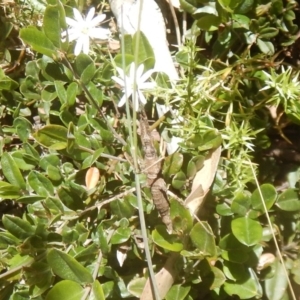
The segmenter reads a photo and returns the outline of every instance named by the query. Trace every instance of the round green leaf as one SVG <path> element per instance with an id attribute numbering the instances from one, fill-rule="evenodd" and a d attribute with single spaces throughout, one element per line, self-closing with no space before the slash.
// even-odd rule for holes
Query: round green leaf
<path id="1" fill-rule="evenodd" d="M 261 51 L 262 52 L 265 54 L 269 55 L 273 55 L 275 51 L 273 43 L 272 43 L 268 41 L 262 40 L 258 38 L 257 41 L 257 45 Z"/>
<path id="2" fill-rule="evenodd" d="M 231 228 L 234 235 L 241 243 L 250 246 L 254 245 L 261 241 L 262 237 L 262 228 L 259 222 L 251 219 L 247 217 L 243 217 L 235 219 L 231 222 Z"/>
<path id="3" fill-rule="evenodd" d="M 219 215 L 224 216 L 229 216 L 233 214 L 232 210 L 231 209 L 227 203 L 221 203 L 216 206 L 216 211 Z"/>
<path id="4" fill-rule="evenodd" d="M 67 146 L 67 128 L 64 127 L 59 125 L 46 125 L 41 129 L 34 133 L 33 136 L 38 143 L 45 147 L 55 150 L 61 150 L 66 148 Z"/>
<path id="5" fill-rule="evenodd" d="M 57 283 L 49 292 L 46 297 L 46 300 L 81 300 L 83 295 L 84 295 L 85 290 L 83 289 L 81 285 L 73 281 L 68 280 L 64 280 L 62 281 Z"/>
<path id="6" fill-rule="evenodd" d="M 241 216 L 245 216 L 247 213 L 250 207 L 250 199 L 248 195 L 244 193 L 240 192 L 234 198 L 231 205 L 231 210 L 232 212 Z"/>
<path id="7" fill-rule="evenodd" d="M 130 238 L 131 234 L 131 229 L 129 228 L 118 228 L 113 234 L 111 238 L 111 244 L 120 244 L 125 242 Z"/>
<path id="8" fill-rule="evenodd" d="M 163 167 L 163 172 L 162 170 L 163 175 L 169 178 L 179 172 L 182 166 L 183 160 L 183 155 L 177 152 L 171 155 L 166 158 Z"/>
<path id="9" fill-rule="evenodd" d="M 276 261 L 273 266 L 274 266 L 275 270 L 276 270 L 273 277 L 265 280 L 265 291 L 268 298 L 268 299 L 277 300 L 283 299 L 282 298 L 286 290 L 288 283 L 288 282 L 285 271 L 284 270 L 284 266 L 279 262 L 281 261 L 277 260 Z"/>
<path id="10" fill-rule="evenodd" d="M 174 231 L 185 232 L 189 232 L 191 229 L 193 225 L 193 220 L 189 210 L 181 204 L 176 200 L 171 200 L 170 203 L 170 214 L 172 221 L 173 225 L 173 229 Z"/>
<path id="11" fill-rule="evenodd" d="M 127 287 L 128 291 L 133 295 L 138 298 L 140 297 L 143 291 L 144 287 L 146 283 L 146 278 L 142 277 L 144 278 L 136 278 L 130 281 Z"/>
<path id="12" fill-rule="evenodd" d="M 197 157 L 193 157 L 189 162 L 187 168 L 187 174 L 186 174 L 188 178 L 193 178 L 200 169 L 202 168 L 205 158 L 204 156 L 195 156 Z"/>
<path id="13" fill-rule="evenodd" d="M 207 222 L 203 222 L 195 224 L 190 233 L 190 237 L 194 245 L 205 255 L 211 256 L 215 256 L 217 252 L 216 248 L 214 235 L 211 228 Z"/>
<path id="14" fill-rule="evenodd" d="M 105 300 L 105 296 L 101 285 L 99 281 L 97 280 L 95 280 L 92 286 L 93 299 L 96 300 Z"/>
<path id="15" fill-rule="evenodd" d="M 263 199 L 261 199 L 260 193 L 258 189 L 256 189 L 253 193 L 251 197 L 251 202 L 253 209 L 265 212 L 265 210 L 262 202 L 263 200 L 268 210 L 272 207 L 277 197 L 277 193 L 273 185 L 269 184 L 263 184 L 260 188 Z"/>
<path id="16" fill-rule="evenodd" d="M 165 298 L 167 300 L 184 300 L 185 298 L 188 294 L 191 288 L 191 286 L 184 286 L 177 284 L 178 285 L 173 285 L 169 291 L 168 292 Z"/>
<path id="17" fill-rule="evenodd" d="M 183 247 L 182 243 L 177 241 L 177 236 L 168 234 L 164 225 L 159 225 L 154 228 L 156 229 L 152 231 L 152 238 L 154 242 L 154 243 L 163 248 L 172 251 L 177 252 L 182 251 Z"/>
<path id="18" fill-rule="evenodd" d="M 184 173 L 185 172 L 179 171 L 174 177 L 172 180 L 172 186 L 176 189 L 181 189 L 184 185 L 186 182 L 186 177 Z"/>
<path id="19" fill-rule="evenodd" d="M 290 188 L 290 189 L 285 190 L 284 192 L 279 195 L 276 205 L 282 210 L 287 211 L 295 211 L 300 210 L 300 202 L 298 194 L 295 190 Z"/>
<path id="20" fill-rule="evenodd" d="M 68 279 L 80 283 L 93 283 L 93 278 L 89 271 L 85 268 L 77 261 L 71 256 L 59 250 L 55 249 L 51 249 L 48 253 L 47 260 L 54 273 L 63 279 Z"/>
<path id="21" fill-rule="evenodd" d="M 259 295 L 259 292 L 261 288 L 254 273 L 250 269 L 250 274 L 248 274 L 248 278 L 246 280 L 238 281 L 234 283 L 227 281 L 224 284 L 224 288 L 225 292 L 231 296 L 235 295 L 239 297 L 239 299 L 249 299 Z"/>

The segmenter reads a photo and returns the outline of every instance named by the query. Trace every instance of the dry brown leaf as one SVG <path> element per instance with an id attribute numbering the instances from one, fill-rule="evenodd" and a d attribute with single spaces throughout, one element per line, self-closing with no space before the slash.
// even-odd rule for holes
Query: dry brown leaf
<path id="1" fill-rule="evenodd" d="M 93 188 L 97 185 L 98 182 L 100 177 L 100 173 L 98 169 L 96 167 L 93 167 L 89 168 L 86 174 L 85 179 L 86 186 L 88 190 L 92 189 Z"/>
<path id="2" fill-rule="evenodd" d="M 189 196 L 186 198 L 185 203 L 190 210 L 193 215 L 199 210 L 202 203 L 214 179 L 219 161 L 221 152 L 221 146 L 216 149 L 212 149 L 209 154 L 207 159 L 204 161 L 204 165 L 201 170 L 198 171 L 193 181 L 192 190 Z M 177 276 L 177 271 L 175 267 L 177 259 L 179 258 L 179 253 L 172 253 L 166 262 L 164 266 L 155 276 L 156 281 L 158 286 L 159 294 L 162 300 L 164 298 L 169 290 L 172 286 Z M 140 300 L 154 300 L 151 289 L 150 280 L 148 279 L 142 293 Z"/>
<path id="3" fill-rule="evenodd" d="M 196 214 L 204 200 L 205 196 L 208 192 L 211 185 L 214 179 L 219 161 L 221 152 L 221 147 L 211 150 L 208 157 L 204 162 L 204 166 L 197 173 L 193 181 L 192 190 L 188 197 L 186 198 L 185 203 L 190 210 L 192 214 Z"/>
<path id="4" fill-rule="evenodd" d="M 172 253 L 168 259 L 167 260 L 164 266 L 155 276 L 156 282 L 158 287 L 159 293 L 161 299 L 165 298 L 166 295 L 169 290 L 173 284 L 175 280 L 177 275 L 177 271 L 175 267 L 176 266 L 176 262 L 179 257 L 179 253 Z M 150 284 L 150 280 L 148 279 L 145 285 L 141 297 L 140 295 L 140 300 L 151 300 L 155 299 L 152 293 L 151 285 Z"/>

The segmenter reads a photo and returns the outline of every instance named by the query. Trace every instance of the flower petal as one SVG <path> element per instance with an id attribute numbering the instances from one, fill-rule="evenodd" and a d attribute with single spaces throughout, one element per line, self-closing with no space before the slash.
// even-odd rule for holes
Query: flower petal
<path id="1" fill-rule="evenodd" d="M 144 69 L 144 64 L 140 64 L 142 65 L 139 65 L 136 71 L 136 81 L 137 83 L 141 80 L 140 79 L 142 76 Z"/>
<path id="2" fill-rule="evenodd" d="M 136 98 L 132 97 L 133 106 L 136 111 L 140 110 L 139 109 L 139 101 L 140 103 L 139 99 L 139 96 L 137 92 L 135 93 L 135 97 Z"/>
<path id="3" fill-rule="evenodd" d="M 134 80 L 135 64 L 133 61 L 130 65 L 129 76 L 129 78 L 131 78 L 132 83 Z"/>
<path id="4" fill-rule="evenodd" d="M 74 8 L 73 9 L 74 17 L 76 21 L 80 23 L 84 22 L 84 20 L 81 14 L 78 9 Z"/>
<path id="5" fill-rule="evenodd" d="M 146 82 L 139 84 L 139 86 L 138 86 L 140 90 L 147 90 L 154 89 L 156 87 L 156 83 L 154 82 Z"/>
<path id="6" fill-rule="evenodd" d="M 106 14 L 102 14 L 98 15 L 93 19 L 90 22 L 89 20 L 89 25 L 90 27 L 94 27 L 100 23 L 103 22 L 106 17 Z"/>
<path id="7" fill-rule="evenodd" d="M 140 90 L 136 91 L 138 92 L 139 98 L 141 102 L 145 105 L 147 102 L 146 98 L 145 97 L 141 91 Z"/>
<path id="8" fill-rule="evenodd" d="M 81 33 L 82 32 L 78 32 L 80 31 L 73 29 L 75 28 L 70 28 L 72 29 L 69 29 L 67 33 L 68 33 L 68 38 L 70 43 L 71 42 L 78 39 L 79 37 L 80 39 Z"/>
<path id="9" fill-rule="evenodd" d="M 117 83 L 121 86 L 124 87 L 125 86 L 124 82 L 121 78 L 114 76 L 110 77 Z"/>
<path id="10" fill-rule="evenodd" d="M 109 29 L 99 28 L 90 28 L 89 31 L 89 36 L 92 38 L 105 40 L 109 38 L 110 34 L 110 30 Z"/>
<path id="11" fill-rule="evenodd" d="M 90 45 L 89 37 L 86 35 L 81 37 L 83 41 L 83 52 L 84 54 L 88 54 L 89 53 Z"/>
<path id="12" fill-rule="evenodd" d="M 83 43 L 84 41 L 82 37 L 81 37 L 77 39 L 76 45 L 74 51 L 74 53 L 76 56 L 79 55 L 83 47 Z"/>
<path id="13" fill-rule="evenodd" d="M 71 18 L 67 17 L 66 18 L 66 22 L 69 26 L 74 27 L 78 27 L 79 26 L 79 22 Z"/>
<path id="14" fill-rule="evenodd" d="M 141 76 L 140 75 L 139 82 L 140 83 L 142 83 L 146 81 L 152 74 L 153 72 L 154 74 L 154 70 L 152 69 L 151 69 L 147 71 Z"/>
<path id="15" fill-rule="evenodd" d="M 126 100 L 126 95 L 124 94 L 118 104 L 118 107 L 122 107 L 126 102 L 127 98 Z"/>
<path id="16" fill-rule="evenodd" d="M 86 22 L 90 22 L 93 18 L 95 14 L 95 7 L 92 7 L 88 12 L 86 18 L 85 17 Z"/>

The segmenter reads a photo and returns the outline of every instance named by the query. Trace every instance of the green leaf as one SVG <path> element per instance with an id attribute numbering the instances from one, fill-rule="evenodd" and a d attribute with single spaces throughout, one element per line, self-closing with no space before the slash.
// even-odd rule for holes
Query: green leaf
<path id="1" fill-rule="evenodd" d="M 63 279 L 71 280 L 80 283 L 93 283 L 93 278 L 89 271 L 85 268 L 77 261 L 71 256 L 59 250 L 55 249 L 52 249 L 48 251 L 47 260 L 54 273 Z"/>
<path id="2" fill-rule="evenodd" d="M 67 102 L 69 106 L 73 106 L 75 104 L 76 100 L 76 98 L 78 90 L 78 84 L 75 82 L 73 82 L 68 86 L 67 91 Z"/>
<path id="3" fill-rule="evenodd" d="M 59 125 L 46 125 L 41 129 L 34 133 L 33 136 L 38 143 L 47 148 L 49 148 L 55 150 L 61 150 L 66 148 L 67 146 L 67 128 L 64 127 Z"/>
<path id="4" fill-rule="evenodd" d="M 285 266 L 282 265 L 279 260 L 278 261 L 277 259 L 273 265 L 275 269 L 274 276 L 265 280 L 265 291 L 268 298 L 268 299 L 273 300 L 278 300 L 282 299 L 288 285 L 288 280 L 286 276 L 286 274 L 284 270 Z"/>
<path id="5" fill-rule="evenodd" d="M 92 61 L 84 70 L 81 75 L 80 79 L 83 84 L 86 85 L 91 81 L 95 74 L 96 70 L 96 68 L 94 62 Z"/>
<path id="6" fill-rule="evenodd" d="M 237 193 L 232 202 L 231 207 L 232 212 L 241 216 L 245 216 L 249 210 L 250 206 L 250 196 L 244 193 L 240 192 L 238 193 Z"/>
<path id="7" fill-rule="evenodd" d="M 263 28 L 263 29 L 259 31 L 259 37 L 262 39 L 269 39 L 275 37 L 279 32 L 280 31 L 276 28 L 268 27 L 270 28 Z"/>
<path id="8" fill-rule="evenodd" d="M 244 264 L 241 264 L 232 262 L 225 260 L 224 259 L 223 266 L 223 271 L 226 277 L 229 279 L 234 281 L 248 279 L 246 278 L 250 275 L 249 274 Z"/>
<path id="9" fill-rule="evenodd" d="M 273 205 L 276 200 L 277 196 L 277 193 L 273 185 L 269 184 L 263 184 L 260 188 L 263 199 L 261 199 L 260 193 L 258 189 L 256 189 L 253 193 L 251 197 L 251 201 L 253 209 L 265 212 L 265 210 L 262 202 L 263 200 L 265 204 L 268 211 Z"/>
<path id="10" fill-rule="evenodd" d="M 206 15 L 197 20 L 197 26 L 201 29 L 207 31 L 216 31 L 218 28 L 221 22 L 221 18 L 217 16 L 210 14 L 208 15 Z"/>
<path id="11" fill-rule="evenodd" d="M 186 174 L 188 178 L 194 178 L 194 177 L 199 170 L 203 167 L 203 164 L 205 160 L 205 157 L 201 155 L 194 157 L 189 161 L 187 168 L 187 174 Z"/>
<path id="12" fill-rule="evenodd" d="M 138 298 L 140 298 L 141 295 L 145 286 L 146 282 L 146 278 L 142 277 L 143 278 L 135 278 L 129 282 L 128 286 L 127 287 L 128 291 L 133 295 Z"/>
<path id="13" fill-rule="evenodd" d="M 88 55 L 81 53 L 76 57 L 75 64 L 75 69 L 78 75 L 81 76 L 84 71 L 93 61 Z"/>
<path id="14" fill-rule="evenodd" d="M 182 166 L 183 162 L 183 155 L 177 152 L 171 155 L 166 158 L 164 163 L 162 172 L 165 177 L 171 178 L 171 176 L 177 174 L 175 173 L 179 172 Z"/>
<path id="15" fill-rule="evenodd" d="M 19 137 L 23 142 L 27 141 L 31 133 L 32 129 L 32 124 L 26 119 L 22 117 L 15 118 L 13 124 L 17 131 L 17 133 Z"/>
<path id="16" fill-rule="evenodd" d="M 97 280 L 95 280 L 92 286 L 92 291 L 93 299 L 96 300 L 105 300 L 105 296 L 101 285 L 99 281 Z"/>
<path id="17" fill-rule="evenodd" d="M 173 177 L 172 182 L 172 187 L 174 187 L 174 188 L 179 190 L 180 189 L 185 185 L 186 181 L 186 177 L 184 173 L 185 172 L 180 171 Z"/>
<path id="18" fill-rule="evenodd" d="M 6 152 L 5 151 L 2 155 L 1 160 L 1 165 L 2 171 L 5 177 L 11 184 L 20 188 L 21 189 L 25 190 L 26 188 L 26 184 L 20 171 L 16 163 L 10 154 Z"/>
<path id="19" fill-rule="evenodd" d="M 224 288 L 225 292 L 231 296 L 235 295 L 239 297 L 239 299 L 249 299 L 259 295 L 260 286 L 254 273 L 251 269 L 249 269 L 250 273 L 247 279 L 246 280 L 238 281 L 234 283 L 227 281 L 224 284 Z"/>
<path id="20" fill-rule="evenodd" d="M 123 60 L 124 62 L 126 67 L 128 67 L 133 61 L 134 63 L 134 55 L 130 54 L 125 54 L 124 56 L 120 54 L 119 54 L 115 56 L 114 61 L 116 65 L 117 66 L 121 68 L 122 70 L 123 68 Z"/>
<path id="21" fill-rule="evenodd" d="M 19 198 L 22 194 L 20 188 L 16 186 L 10 184 L 6 182 L 1 182 L 0 180 L 0 198 L 1 200 L 6 199 L 15 199 Z"/>
<path id="22" fill-rule="evenodd" d="M 125 242 L 130 238 L 132 233 L 130 228 L 118 228 L 113 234 L 111 238 L 111 244 L 120 244 Z"/>
<path id="23" fill-rule="evenodd" d="M 188 232 L 192 229 L 193 223 L 193 219 L 191 215 L 189 210 L 186 207 L 179 203 L 179 201 L 175 200 L 171 200 L 170 203 L 170 216 L 172 220 L 173 225 L 173 229 L 176 233 L 176 231 L 181 232 Z"/>
<path id="24" fill-rule="evenodd" d="M 212 256 L 216 256 L 217 252 L 217 251 L 215 243 L 215 239 L 211 228 L 207 222 L 203 222 L 195 224 L 190 233 L 190 237 L 193 243 L 203 254 L 203 255 Z"/>
<path id="25" fill-rule="evenodd" d="M 300 202 L 298 194 L 296 191 L 296 190 L 289 188 L 279 195 L 276 205 L 277 206 L 282 210 L 287 211 L 296 211 L 300 210 Z"/>
<path id="26" fill-rule="evenodd" d="M 79 284 L 73 281 L 68 280 L 64 280 L 55 284 L 55 285 L 48 293 L 46 297 L 46 300 L 81 300 L 85 292 L 84 288 Z"/>
<path id="27" fill-rule="evenodd" d="M 222 256 L 224 259 L 232 262 L 241 263 L 245 262 L 248 258 L 248 256 L 249 248 L 243 244 L 238 241 L 233 234 L 228 234 L 222 238 L 219 243 L 219 247 L 223 250 L 222 252 Z"/>
<path id="28" fill-rule="evenodd" d="M 196 148 L 200 151 L 204 151 L 219 147 L 222 141 L 222 138 L 220 134 L 217 130 L 208 130 L 203 134 L 198 133 L 192 136 L 188 139 L 186 140 L 184 144 L 182 142 L 182 147 L 185 148 L 190 148 L 194 149 Z"/>
<path id="29" fill-rule="evenodd" d="M 28 176 L 28 182 L 31 187 L 38 195 L 46 197 L 49 196 L 53 196 L 54 194 L 54 188 L 50 180 L 40 173 L 36 171 L 31 171 Z"/>
<path id="30" fill-rule="evenodd" d="M 233 213 L 231 209 L 227 203 L 221 203 L 216 206 L 216 211 L 219 215 L 224 216 L 231 216 Z"/>
<path id="31" fill-rule="evenodd" d="M 185 298 L 188 294 L 191 288 L 192 287 L 188 286 L 185 287 L 181 285 L 177 284 L 178 285 L 173 285 L 169 291 L 168 292 L 165 298 L 167 300 L 184 300 Z"/>
<path id="32" fill-rule="evenodd" d="M 28 222 L 20 218 L 8 215 L 4 215 L 6 216 L 3 216 L 2 221 L 4 226 L 7 230 L 8 231 L 16 237 L 20 239 L 24 239 L 28 237 L 33 235 L 35 231 L 34 227 Z"/>
<path id="33" fill-rule="evenodd" d="M 45 34 L 53 44 L 54 45 L 59 48 L 61 44 L 61 32 L 60 17 L 60 13 L 57 6 L 48 5 L 46 8 L 44 15 L 43 22 L 43 30 Z"/>
<path id="34" fill-rule="evenodd" d="M 101 90 L 92 82 L 89 82 L 86 87 L 89 92 L 98 105 L 98 107 L 101 107 L 103 102 L 103 94 Z"/>
<path id="35" fill-rule="evenodd" d="M 10 78 L 11 77 L 6 76 L 3 70 L 1 68 L 0 70 L 0 91 L 3 90 L 8 90 L 6 91 L 14 90 L 20 85 L 15 81 Z"/>
<path id="36" fill-rule="evenodd" d="M 256 42 L 257 42 L 257 45 L 261 51 L 262 52 L 267 55 L 273 55 L 275 51 L 273 43 L 258 38 Z"/>
<path id="37" fill-rule="evenodd" d="M 243 217 L 232 220 L 231 224 L 231 228 L 234 235 L 239 241 L 245 245 L 250 246 L 254 245 L 260 242 L 262 238 L 262 228 L 259 222 L 251 219 L 247 217 Z"/>
<path id="38" fill-rule="evenodd" d="M 46 198 L 42 196 L 38 196 L 32 195 L 31 196 L 27 196 L 21 197 L 17 199 L 17 202 L 27 204 L 32 204 L 34 203 L 45 199 Z"/>
<path id="39" fill-rule="evenodd" d="M 67 102 L 67 95 L 66 91 L 64 87 L 64 83 L 61 81 L 54 81 L 54 83 L 57 95 L 61 103 L 62 104 L 68 103 Z"/>
<path id="40" fill-rule="evenodd" d="M 182 243 L 177 241 L 177 236 L 168 234 L 168 233 L 165 226 L 163 225 L 159 225 L 155 227 L 155 228 L 152 232 L 152 238 L 155 244 L 165 249 L 176 252 L 180 252 L 183 248 L 183 247 Z"/>
<path id="41" fill-rule="evenodd" d="M 115 201 L 114 201 L 110 204 L 111 210 L 113 215 L 117 215 L 120 219 L 122 217 L 129 218 L 134 214 L 135 210 L 129 202 L 125 199 L 119 199 Z"/>
<path id="42" fill-rule="evenodd" d="M 34 27 L 28 27 L 20 30 L 20 36 L 23 41 L 31 46 L 34 50 L 51 58 L 56 59 L 58 56 L 57 50 L 53 43 L 51 41 L 45 34 Z"/>
<path id="43" fill-rule="evenodd" d="M 7 249 L 9 246 L 16 245 L 19 243 L 19 240 L 13 235 L 8 232 L 0 232 L 0 249 Z"/>
<path id="44" fill-rule="evenodd" d="M 140 31 L 138 35 L 138 32 L 134 34 L 133 39 L 133 50 L 134 52 L 136 48 L 136 44 L 139 42 L 138 52 L 137 57 L 138 55 L 138 66 L 141 62 L 142 64 L 146 59 L 151 58 L 153 58 L 154 60 L 155 56 L 153 50 L 149 42 L 146 37 L 142 31 Z M 154 67 L 154 63 L 152 66 L 151 65 L 149 66 L 148 64 L 148 68 L 150 69 L 149 67 Z"/>

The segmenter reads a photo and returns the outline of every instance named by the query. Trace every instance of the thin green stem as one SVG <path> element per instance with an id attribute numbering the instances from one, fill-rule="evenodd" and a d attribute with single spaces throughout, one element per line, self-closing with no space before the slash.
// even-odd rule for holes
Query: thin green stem
<path id="1" fill-rule="evenodd" d="M 286 269 L 285 265 L 279 246 L 274 232 L 272 223 L 269 216 L 268 210 L 265 203 L 259 184 L 254 170 L 252 162 L 249 160 L 248 160 L 254 177 L 257 187 L 266 215 L 269 226 L 270 226 L 273 239 L 280 261 L 283 267 L 286 278 L 289 286 L 290 292 L 292 296 L 293 300 L 296 300 L 296 298 L 291 282 L 289 278 L 289 275 Z"/>
<path id="2" fill-rule="evenodd" d="M 141 16 L 143 4 L 143 0 L 141 0 L 140 3 L 139 10 L 138 25 L 136 35 L 136 45 L 134 50 L 135 52 L 135 57 L 134 64 L 135 62 L 134 76 L 133 91 L 132 96 L 133 104 L 132 121 L 128 101 L 126 101 L 126 107 L 127 119 L 130 124 L 129 128 L 129 132 L 131 148 L 135 173 L 136 193 L 138 201 L 138 206 L 139 216 L 141 227 L 141 231 L 145 248 L 145 253 L 149 271 L 151 286 L 155 300 L 160 300 L 159 293 L 154 274 L 151 256 L 150 249 L 149 249 L 147 233 L 143 208 L 142 200 L 140 183 L 138 171 L 138 166 L 137 147 L 138 143 L 137 132 L 137 117 L 136 106 L 138 99 L 136 99 L 136 92 L 137 88 L 136 83 L 136 72 L 138 61 L 139 46 L 140 32 Z M 122 43 L 122 66 L 125 75 L 125 61 L 124 36 L 123 31 L 121 35 Z M 125 93 L 127 100 L 126 81 L 126 76 L 124 76 Z M 121 13 L 121 18 L 123 18 L 123 10 Z M 123 24 L 123 19 L 121 19 L 121 24 Z"/>

